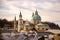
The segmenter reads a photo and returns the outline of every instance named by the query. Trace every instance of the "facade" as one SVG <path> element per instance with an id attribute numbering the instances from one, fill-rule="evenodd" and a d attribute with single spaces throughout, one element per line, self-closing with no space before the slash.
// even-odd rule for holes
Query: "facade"
<path id="1" fill-rule="evenodd" d="M 23 31 L 21 30 L 25 31 L 29 31 L 33 29 L 34 29 L 40 32 L 40 31 L 44 31 L 49 29 L 49 26 L 46 24 L 41 23 L 41 16 L 39 15 L 37 10 L 36 9 L 35 13 L 32 14 L 32 17 L 31 22 L 27 20 L 26 21 L 22 19 L 22 15 L 21 11 L 19 17 L 18 22 L 18 26 L 16 26 L 16 18 L 15 16 L 14 25 L 14 29 L 18 29 L 16 30 L 19 32 Z M 17 27 L 18 28 L 16 28 L 16 27 Z"/>
<path id="2" fill-rule="evenodd" d="M 44 24 L 40 23 L 36 25 L 35 28 L 37 31 L 43 32 L 49 29 L 49 26 L 46 24 Z"/>

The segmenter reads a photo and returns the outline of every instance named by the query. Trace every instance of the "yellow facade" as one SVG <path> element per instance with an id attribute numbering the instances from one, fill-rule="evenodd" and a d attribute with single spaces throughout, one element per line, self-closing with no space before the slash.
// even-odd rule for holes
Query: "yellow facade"
<path id="1" fill-rule="evenodd" d="M 25 31 L 29 31 L 34 27 L 32 26 L 26 26 L 25 24 L 24 29 Z"/>
<path id="2" fill-rule="evenodd" d="M 37 31 L 42 32 L 43 32 L 49 29 L 49 26 L 47 25 L 36 25 L 35 28 Z"/>

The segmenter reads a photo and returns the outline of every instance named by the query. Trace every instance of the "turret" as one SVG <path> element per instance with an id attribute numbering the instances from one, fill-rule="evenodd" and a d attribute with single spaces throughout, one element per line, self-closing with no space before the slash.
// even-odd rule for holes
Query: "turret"
<path id="1" fill-rule="evenodd" d="M 14 22 L 14 30 L 16 30 L 16 17 L 15 15 Z"/>
<path id="2" fill-rule="evenodd" d="M 35 14 L 36 15 L 38 15 L 38 11 L 36 9 Z"/>
<path id="3" fill-rule="evenodd" d="M 34 12 L 32 15 L 33 18 L 34 14 Z"/>
<path id="4" fill-rule="evenodd" d="M 22 15 L 20 11 L 20 13 L 19 18 L 22 19 Z"/>

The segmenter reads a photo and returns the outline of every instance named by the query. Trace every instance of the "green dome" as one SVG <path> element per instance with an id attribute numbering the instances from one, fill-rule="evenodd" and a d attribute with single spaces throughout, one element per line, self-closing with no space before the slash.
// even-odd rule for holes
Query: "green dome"
<path id="1" fill-rule="evenodd" d="M 34 15 L 33 18 L 33 20 L 41 20 L 41 17 L 38 15 Z"/>

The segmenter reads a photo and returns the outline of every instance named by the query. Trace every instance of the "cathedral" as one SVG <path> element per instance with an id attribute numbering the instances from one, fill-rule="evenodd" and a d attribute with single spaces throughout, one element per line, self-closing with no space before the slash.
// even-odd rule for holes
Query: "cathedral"
<path id="1" fill-rule="evenodd" d="M 27 21 L 23 20 L 22 16 L 23 16 L 21 12 L 20 13 L 18 21 L 18 25 L 16 22 L 16 18 L 15 16 L 14 23 L 14 30 L 17 30 L 17 32 L 21 32 L 32 31 L 36 31 L 41 32 L 45 31 L 49 29 L 49 26 L 47 24 L 43 24 L 41 21 L 41 16 L 39 15 L 37 10 L 32 14 L 32 18 L 31 21 L 25 20 Z"/>

